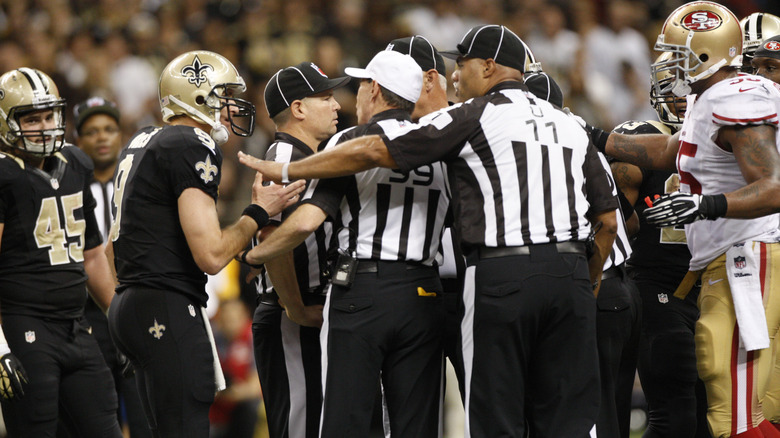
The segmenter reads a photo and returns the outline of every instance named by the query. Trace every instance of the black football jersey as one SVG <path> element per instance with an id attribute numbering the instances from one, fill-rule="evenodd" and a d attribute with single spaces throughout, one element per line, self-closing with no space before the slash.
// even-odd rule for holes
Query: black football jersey
<path id="1" fill-rule="evenodd" d="M 84 251 L 100 244 L 99 231 L 86 229 L 95 226 L 94 218 L 88 220 L 88 215 L 94 215 L 95 202 L 89 189 L 94 167 L 87 156 L 75 146 L 67 145 L 61 151 L 46 159 L 44 170 L 28 165 L 12 155 L 0 153 L 0 221 L 3 225 L 2 238 L 0 242 L 0 307 L 3 315 L 18 314 L 59 319 L 77 318 L 82 314 L 86 296 L 86 275 L 83 267 Z"/>
<path id="2" fill-rule="evenodd" d="M 640 276 L 644 273 L 651 278 L 674 286 L 678 285 L 687 271 L 691 256 L 688 249 L 683 226 L 658 228 L 645 222 L 643 211 L 648 208 L 645 202 L 645 198 L 675 191 L 679 189 L 679 178 L 677 174 L 669 171 L 664 171 L 641 169 L 642 175 L 642 183 L 639 189 L 637 202 L 634 206 L 640 219 L 640 231 L 634 236 L 633 251 L 628 263 Z M 615 128 L 615 132 L 623 134 L 671 134 L 670 128 L 660 122 L 650 121 L 628 121 Z"/>
<path id="3" fill-rule="evenodd" d="M 198 188 L 216 200 L 221 176 L 222 153 L 211 137 L 201 129 L 186 126 L 145 127 L 135 134 L 120 155 L 114 179 L 113 223 L 109 238 L 113 241 L 116 268 L 119 281 L 118 293 L 130 286 L 169 290 L 189 295 L 205 306 L 207 298 L 205 290 L 206 276 L 195 262 L 180 224 L 177 199 L 186 188 Z"/>

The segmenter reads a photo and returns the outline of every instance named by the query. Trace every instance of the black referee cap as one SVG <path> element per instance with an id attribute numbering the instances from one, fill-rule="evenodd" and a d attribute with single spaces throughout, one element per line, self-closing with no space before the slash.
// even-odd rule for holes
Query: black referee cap
<path id="1" fill-rule="evenodd" d="M 271 118 L 290 106 L 293 101 L 344 86 L 349 82 L 350 77 L 342 77 L 331 79 L 313 62 L 304 62 L 297 65 L 288 67 L 278 71 L 269 81 L 265 88 L 264 95 L 266 108 Z"/>
<path id="2" fill-rule="evenodd" d="M 551 76 L 544 72 L 535 72 L 524 75 L 524 84 L 528 87 L 529 91 L 537 97 L 545 100 L 561 108 L 563 107 L 563 94 L 561 89 Z"/>
<path id="3" fill-rule="evenodd" d="M 425 37 L 419 35 L 391 40 L 386 49 L 396 51 L 411 56 L 417 63 L 423 71 L 427 71 L 431 69 L 436 69 L 439 74 L 446 75 L 446 68 L 442 57 L 434 46 Z"/>
<path id="4" fill-rule="evenodd" d="M 482 25 L 474 27 L 468 31 L 454 50 L 439 52 L 445 57 L 456 59 L 460 56 L 494 60 L 498 64 L 513 68 L 525 73 L 532 56 L 527 46 L 516 34 L 506 27 L 498 25 Z"/>
<path id="5" fill-rule="evenodd" d="M 764 40 L 755 52 L 754 58 L 765 57 L 769 58 L 780 59 L 780 35 L 778 35 Z"/>

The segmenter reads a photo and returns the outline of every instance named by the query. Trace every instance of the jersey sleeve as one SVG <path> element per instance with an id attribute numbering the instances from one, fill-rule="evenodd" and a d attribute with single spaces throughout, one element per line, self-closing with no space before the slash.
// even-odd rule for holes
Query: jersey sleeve
<path id="1" fill-rule="evenodd" d="M 713 89 L 713 93 L 709 98 L 712 121 L 715 125 L 722 126 L 754 125 L 767 124 L 778 125 L 778 119 L 777 108 L 774 102 L 771 86 L 763 79 L 750 76 L 744 76 L 732 80 Z"/>
<path id="2" fill-rule="evenodd" d="M 479 117 L 474 117 L 472 113 L 482 111 L 484 106 L 474 105 L 458 105 L 443 109 L 421 119 L 418 124 L 412 124 L 390 134 L 382 134 L 381 137 L 401 172 L 407 172 L 426 164 L 438 161 L 445 161 L 449 158 L 456 156 L 469 137 L 475 130 L 475 124 L 479 125 Z"/>
<path id="3" fill-rule="evenodd" d="M 614 189 L 615 185 L 611 178 L 611 172 L 607 163 L 599 155 L 592 143 L 589 143 L 583 167 L 586 182 L 586 197 L 590 205 L 589 212 L 594 214 L 609 210 L 614 210 L 620 207 Z"/>
<path id="4" fill-rule="evenodd" d="M 222 154 L 212 139 L 202 130 L 196 128 L 177 130 L 179 137 L 171 140 L 177 142 L 174 147 L 165 149 L 170 155 L 168 159 L 170 167 L 169 174 L 174 192 L 174 196 L 178 198 L 186 188 L 198 188 L 216 200 L 218 196 L 218 188 L 221 177 Z"/>

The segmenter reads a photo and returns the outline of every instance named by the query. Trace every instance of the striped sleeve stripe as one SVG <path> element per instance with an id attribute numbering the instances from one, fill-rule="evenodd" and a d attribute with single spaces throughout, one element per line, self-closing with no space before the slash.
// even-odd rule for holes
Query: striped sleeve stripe
<path id="1" fill-rule="evenodd" d="M 738 119 L 721 116 L 713 112 L 713 118 L 729 122 L 738 123 L 755 123 L 765 121 L 771 121 L 771 123 L 776 124 L 778 123 L 777 118 L 777 113 L 772 114 L 764 117 L 756 118 L 742 118 Z"/>

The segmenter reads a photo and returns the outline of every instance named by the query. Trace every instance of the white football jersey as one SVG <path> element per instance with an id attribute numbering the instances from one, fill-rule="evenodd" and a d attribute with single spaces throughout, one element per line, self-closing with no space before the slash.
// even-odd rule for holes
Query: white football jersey
<path id="1" fill-rule="evenodd" d="M 722 149 L 716 144 L 719 129 L 724 126 L 768 124 L 777 126 L 780 107 L 780 85 L 764 78 L 752 75 L 741 75 L 718 83 L 697 97 L 692 95 L 688 97 L 688 108 L 680 136 L 680 146 L 677 158 L 677 167 L 680 178 L 680 190 L 684 192 L 711 195 L 731 192 L 747 185 L 733 154 Z M 750 240 L 769 242 L 777 241 L 780 225 L 780 213 L 750 220 L 722 218 L 698 221 L 686 226 L 687 241 L 692 257 L 690 264 L 692 270 L 702 269 L 714 259 L 725 252 L 732 244 Z M 780 135 L 775 140 L 780 150 Z"/>

